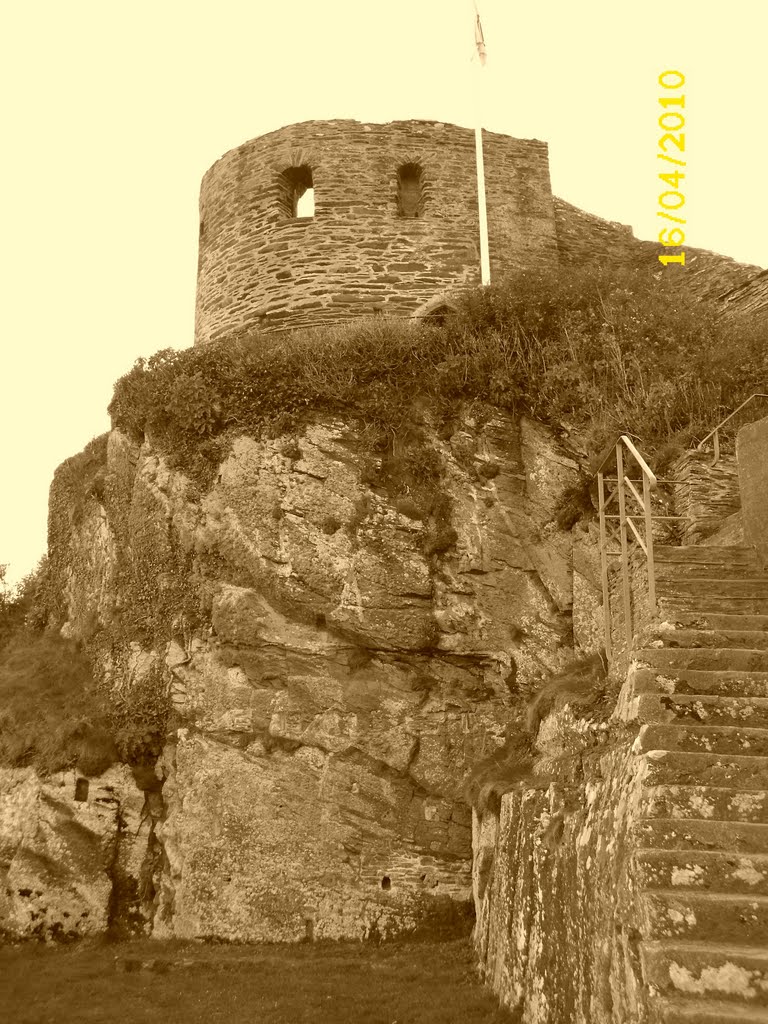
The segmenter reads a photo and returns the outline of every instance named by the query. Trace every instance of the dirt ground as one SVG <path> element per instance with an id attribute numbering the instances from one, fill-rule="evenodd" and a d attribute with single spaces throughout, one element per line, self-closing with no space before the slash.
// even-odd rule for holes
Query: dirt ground
<path id="1" fill-rule="evenodd" d="M 215 945 L 172 942 L 87 943 L 58 947 L 24 945 L 0 947 L 0 1020 L 5 1024 L 291 1024 L 322 1022 L 329 1024 L 512 1024 L 513 1016 L 499 1009 L 495 997 L 478 982 L 469 941 L 465 939 L 442 942 L 416 942 L 375 945 L 321 942 L 296 946 Z"/>

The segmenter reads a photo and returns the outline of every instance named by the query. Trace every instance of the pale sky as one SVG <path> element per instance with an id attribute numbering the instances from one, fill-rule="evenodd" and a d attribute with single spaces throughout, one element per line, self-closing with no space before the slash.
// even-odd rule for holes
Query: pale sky
<path id="1" fill-rule="evenodd" d="M 472 0 L 337 0 L 266 3 L 262 0 L 133 0 L 131 4 L 88 0 L 29 0 L 5 8 L 0 72 L 4 109 L 0 178 L 6 200 L 2 236 L 2 461 L 3 499 L 0 503 L 0 559 L 14 581 L 31 569 L 45 549 L 48 486 L 56 466 L 110 426 L 106 412 L 114 381 L 141 355 L 192 344 L 197 250 L 199 181 L 207 168 L 227 150 L 277 127 L 309 119 L 352 118 L 367 122 L 419 118 L 475 124 Z M 673 67 L 685 73 L 688 243 L 768 267 L 768 165 L 766 44 L 768 5 L 764 0 L 636 0 L 537 0 L 478 0 L 489 54 L 482 81 L 483 126 L 496 132 L 548 141 L 553 192 L 587 211 L 632 225 L 638 237 L 657 237 L 657 127 L 660 71 Z"/>

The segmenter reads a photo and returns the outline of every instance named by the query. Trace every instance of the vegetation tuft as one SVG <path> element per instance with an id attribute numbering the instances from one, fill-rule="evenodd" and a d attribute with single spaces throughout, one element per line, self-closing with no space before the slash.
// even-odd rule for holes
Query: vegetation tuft
<path id="1" fill-rule="evenodd" d="M 98 775 L 117 759 L 117 752 L 107 721 L 106 711 L 96 694 L 88 659 L 75 643 L 50 634 L 40 634 L 20 630 L 11 638 L 0 655 L 0 765 L 11 767 L 31 765 L 46 774 L 76 765 L 83 774 Z"/>
<path id="2" fill-rule="evenodd" d="M 99 775 L 117 760 L 135 765 L 157 756 L 162 745 L 169 707 L 162 686 L 153 677 L 134 687 L 129 698 L 106 697 L 93 678 L 90 659 L 82 644 L 62 638 L 57 632 L 44 629 L 47 567 L 46 560 L 13 591 L 4 586 L 4 567 L 0 565 L 0 767 L 35 767 L 43 776 L 67 768 L 75 768 L 85 776 Z"/>
<path id="3" fill-rule="evenodd" d="M 722 411 L 729 411 L 768 377 L 768 347 L 756 324 L 723 322 L 713 305 L 692 298 L 667 278 L 643 272 L 589 268 L 545 274 L 519 273 L 501 285 L 467 295 L 456 315 L 439 326 L 380 318 L 281 337 L 250 334 L 183 351 L 166 350 L 138 363 L 117 382 L 110 410 L 115 425 L 139 440 L 149 431 L 158 446 L 189 474 L 206 483 L 234 434 L 278 436 L 299 427 L 309 414 L 349 412 L 375 428 L 371 437 L 396 437 L 412 419 L 413 408 L 426 404 L 446 419 L 461 401 L 527 412 L 543 420 L 575 428 L 596 452 L 625 429 L 641 437 L 648 451 L 673 440 L 683 444 L 707 432 Z"/>

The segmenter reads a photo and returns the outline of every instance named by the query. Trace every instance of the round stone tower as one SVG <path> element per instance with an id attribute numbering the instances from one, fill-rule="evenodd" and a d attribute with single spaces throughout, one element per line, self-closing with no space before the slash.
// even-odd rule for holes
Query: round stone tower
<path id="1" fill-rule="evenodd" d="M 378 125 L 340 120 L 294 124 L 251 141 L 225 154 L 203 177 L 200 201 L 200 233 L 195 342 L 202 344 L 256 328 L 262 330 L 295 328 L 374 315 L 406 317 L 428 313 L 449 302 L 451 295 L 480 282 L 478 204 L 473 130 L 431 121 L 404 121 Z M 484 132 L 484 153 L 492 281 L 513 269 L 549 266 L 557 261 L 556 233 L 546 143 Z"/>

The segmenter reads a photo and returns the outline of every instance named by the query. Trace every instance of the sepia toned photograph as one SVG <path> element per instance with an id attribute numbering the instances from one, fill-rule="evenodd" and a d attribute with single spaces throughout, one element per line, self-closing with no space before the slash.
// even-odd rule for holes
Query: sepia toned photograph
<path id="1" fill-rule="evenodd" d="M 163 0 L 122 5 L 40 0 L 4 15 L 4 317 L 0 529 L 0 1021 L 23 1024 L 768 1024 L 768 262 L 767 9 L 762 0 L 667 2 L 436 0 L 272 4 Z"/>

